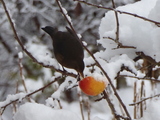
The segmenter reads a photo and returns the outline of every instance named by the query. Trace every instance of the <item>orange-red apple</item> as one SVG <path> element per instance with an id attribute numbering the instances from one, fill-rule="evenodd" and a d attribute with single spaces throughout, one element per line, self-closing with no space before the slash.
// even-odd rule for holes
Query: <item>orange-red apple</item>
<path id="1" fill-rule="evenodd" d="M 89 76 L 87 77 L 86 77 L 80 81 L 79 80 L 79 85 L 82 91 L 86 94 L 91 96 L 95 96 L 103 92 L 103 91 L 106 87 L 107 85 L 107 81 L 101 78 L 100 79 L 95 77 Z"/>

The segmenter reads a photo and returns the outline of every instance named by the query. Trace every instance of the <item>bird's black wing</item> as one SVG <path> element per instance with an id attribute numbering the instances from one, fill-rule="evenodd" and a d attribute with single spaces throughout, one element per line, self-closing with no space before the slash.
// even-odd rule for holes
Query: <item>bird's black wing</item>
<path id="1" fill-rule="evenodd" d="M 74 32 L 68 27 L 66 26 L 67 31 L 71 34 L 75 36 L 76 36 Z"/>
<path id="2" fill-rule="evenodd" d="M 75 39 L 78 39 L 76 40 L 80 42 L 80 44 L 82 44 L 79 40 L 78 35 L 77 37 L 76 33 L 73 32 L 70 28 L 66 26 L 66 28 L 69 34 L 70 33 L 73 37 L 74 35 Z"/>
<path id="3" fill-rule="evenodd" d="M 83 52 L 83 48 L 79 41 L 78 40 L 74 35 L 69 33 L 70 32 L 63 32 L 59 31 L 59 33 L 58 31 L 55 37 L 54 35 L 54 39 L 56 39 L 56 43 L 53 45 L 55 49 L 55 53 L 56 52 L 60 54 L 65 57 L 72 59 L 77 58 L 78 54 L 80 57 L 81 58 L 83 58 L 84 54 Z"/>

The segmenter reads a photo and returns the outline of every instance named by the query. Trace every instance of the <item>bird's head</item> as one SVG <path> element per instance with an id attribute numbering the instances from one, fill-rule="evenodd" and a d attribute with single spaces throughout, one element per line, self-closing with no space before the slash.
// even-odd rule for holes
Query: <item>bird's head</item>
<path id="1" fill-rule="evenodd" d="M 43 28 L 40 28 L 50 35 L 52 35 L 58 31 L 57 27 L 53 26 L 55 27 L 47 26 Z"/>

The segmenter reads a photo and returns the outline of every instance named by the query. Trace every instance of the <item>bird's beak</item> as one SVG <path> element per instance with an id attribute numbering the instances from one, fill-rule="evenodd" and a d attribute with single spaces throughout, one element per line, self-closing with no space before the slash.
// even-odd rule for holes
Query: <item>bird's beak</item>
<path id="1" fill-rule="evenodd" d="M 45 26 L 44 28 L 40 28 L 46 32 Z"/>

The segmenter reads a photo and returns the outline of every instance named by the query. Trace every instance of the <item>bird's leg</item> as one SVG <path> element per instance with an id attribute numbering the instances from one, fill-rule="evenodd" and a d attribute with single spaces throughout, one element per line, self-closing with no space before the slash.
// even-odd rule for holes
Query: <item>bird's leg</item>
<path id="1" fill-rule="evenodd" d="M 77 77 L 77 81 L 80 81 L 81 79 L 80 73 L 78 71 Z"/>
<path id="2" fill-rule="evenodd" d="M 78 75 L 77 76 L 77 81 L 79 81 L 83 79 L 84 77 L 84 76 L 83 72 L 78 72 L 77 70 Z"/>
<path id="3" fill-rule="evenodd" d="M 63 66 L 62 65 L 63 72 L 62 77 L 66 77 L 67 75 L 66 76 L 67 71 L 65 70 Z"/>

